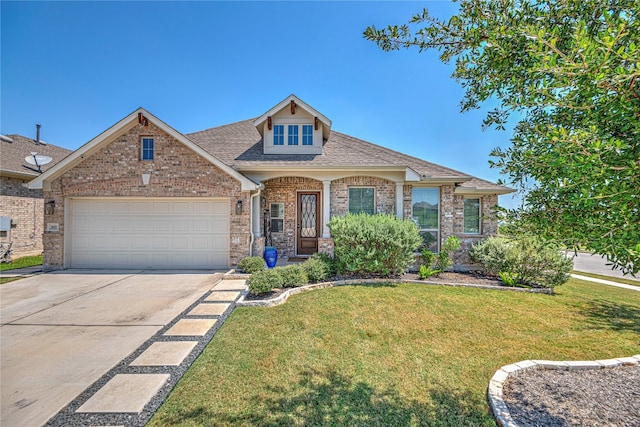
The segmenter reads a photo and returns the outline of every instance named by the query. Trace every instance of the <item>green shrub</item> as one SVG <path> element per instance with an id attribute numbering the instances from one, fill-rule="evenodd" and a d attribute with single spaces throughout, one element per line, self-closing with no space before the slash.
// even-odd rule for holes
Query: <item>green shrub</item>
<path id="1" fill-rule="evenodd" d="M 513 287 L 518 286 L 518 278 L 516 273 L 508 272 L 499 272 L 498 274 L 503 284 L 507 286 Z"/>
<path id="2" fill-rule="evenodd" d="M 443 271 L 452 265 L 453 265 L 453 261 L 451 257 L 451 253 L 459 249 L 461 244 L 460 239 L 454 236 L 449 236 L 446 240 L 440 251 L 436 257 L 436 262 L 435 264 L 436 270 Z"/>
<path id="3" fill-rule="evenodd" d="M 558 245 L 530 236 L 521 236 L 516 239 L 509 240 L 496 237 L 492 237 L 473 246 L 470 251 L 470 255 L 473 260 L 481 265 L 487 274 L 500 274 L 500 278 L 505 277 L 517 278 L 518 283 L 531 286 L 539 286 L 551 288 L 565 283 L 569 278 L 573 263 L 571 259 L 566 256 Z"/>
<path id="4" fill-rule="evenodd" d="M 425 247 L 424 246 L 421 250 L 422 264 L 428 267 L 431 267 L 434 263 L 435 258 L 436 256 L 432 251 Z"/>
<path id="5" fill-rule="evenodd" d="M 516 274 L 520 283 L 528 285 L 535 285 L 552 288 L 565 283 L 569 280 L 571 271 L 573 267 L 573 261 L 565 255 L 561 248 L 557 245 L 535 237 L 520 237 L 510 243 L 513 249 L 509 257 L 512 264 L 512 272 Z"/>
<path id="6" fill-rule="evenodd" d="M 414 259 L 414 252 L 422 242 L 417 228 L 413 222 L 400 219 L 392 215 L 370 215 L 361 213 L 333 217 L 328 225 L 334 239 L 334 251 L 338 271 L 366 275 L 387 276 L 401 274 L 411 265 Z"/>
<path id="7" fill-rule="evenodd" d="M 278 267 L 275 269 L 280 275 L 282 279 L 282 287 L 297 287 L 308 283 L 309 281 L 307 274 L 305 270 L 301 265 L 292 264 L 284 267 Z"/>
<path id="8" fill-rule="evenodd" d="M 511 270 L 510 262 L 512 261 L 509 254 L 511 249 L 507 240 L 500 237 L 490 237 L 477 243 L 470 248 L 469 253 L 471 259 L 482 266 L 485 272 L 490 275 L 496 275 L 502 272 Z"/>
<path id="9" fill-rule="evenodd" d="M 329 260 L 325 260 L 321 257 L 314 253 L 314 256 L 310 258 L 301 265 L 307 275 L 309 281 L 313 283 L 322 281 L 329 277 L 331 272 L 331 268 L 330 264 L 333 264 L 333 260 L 329 256 L 322 254 Z"/>
<path id="10" fill-rule="evenodd" d="M 246 283 L 249 288 L 249 292 L 253 295 L 258 295 L 268 293 L 274 288 L 282 288 L 283 280 L 276 268 L 275 269 L 264 270 L 253 273 Z"/>
<path id="11" fill-rule="evenodd" d="M 419 272 L 419 276 L 421 279 L 425 279 L 440 273 L 440 271 L 439 270 L 435 270 L 430 267 L 426 265 L 422 265 L 420 268 Z"/>
<path id="12" fill-rule="evenodd" d="M 241 260 L 238 264 L 238 268 L 245 273 L 250 274 L 260 271 L 265 270 L 265 262 L 262 257 L 254 256 L 246 257 Z"/>

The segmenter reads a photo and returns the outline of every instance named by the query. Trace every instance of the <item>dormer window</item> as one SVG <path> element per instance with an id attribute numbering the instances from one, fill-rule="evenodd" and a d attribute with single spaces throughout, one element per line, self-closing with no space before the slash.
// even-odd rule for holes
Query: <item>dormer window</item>
<path id="1" fill-rule="evenodd" d="M 298 145 L 298 125 L 288 125 L 288 145 Z"/>
<path id="2" fill-rule="evenodd" d="M 254 124 L 262 137 L 263 154 L 310 155 L 321 155 L 323 150 L 323 141 L 328 139 L 331 127 L 331 121 L 295 96 L 291 95 L 277 105 L 266 112 L 261 116 L 254 120 Z"/>
<path id="3" fill-rule="evenodd" d="M 284 145 L 284 125 L 274 125 L 273 128 L 274 133 L 273 134 L 274 136 L 273 145 Z"/>
<path id="4" fill-rule="evenodd" d="M 303 125 L 303 130 L 302 145 L 312 146 L 313 144 L 313 126 L 311 125 Z"/>

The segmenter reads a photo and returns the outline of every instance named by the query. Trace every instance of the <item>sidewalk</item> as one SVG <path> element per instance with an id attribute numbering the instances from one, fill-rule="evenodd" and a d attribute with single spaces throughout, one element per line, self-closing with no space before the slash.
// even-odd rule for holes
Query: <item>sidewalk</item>
<path id="1" fill-rule="evenodd" d="M 629 285 L 613 281 L 596 278 L 581 275 L 577 274 L 571 274 L 571 277 L 581 280 L 589 281 L 593 282 L 617 287 L 636 291 L 640 291 L 640 286 Z M 616 278 L 611 278 L 614 279 Z"/>
<path id="2" fill-rule="evenodd" d="M 6 270 L 0 272 L 0 277 L 4 278 L 25 277 L 44 272 L 41 264 L 40 266 L 27 267 L 23 268 Z"/>

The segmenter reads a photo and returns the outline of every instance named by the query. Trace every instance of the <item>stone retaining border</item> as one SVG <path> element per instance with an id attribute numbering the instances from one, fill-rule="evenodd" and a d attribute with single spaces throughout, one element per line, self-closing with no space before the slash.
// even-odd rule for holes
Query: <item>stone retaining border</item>
<path id="1" fill-rule="evenodd" d="M 350 279 L 317 283 L 289 289 L 277 297 L 271 299 L 246 301 L 245 297 L 249 294 L 247 290 L 236 303 L 237 306 L 272 307 L 282 304 L 288 300 L 289 296 L 304 292 L 320 289 L 324 289 L 338 286 L 353 285 L 378 284 L 411 284 L 434 285 L 458 287 L 463 287 L 520 292 L 536 293 L 553 294 L 553 289 L 549 288 L 524 288 L 501 286 L 482 285 L 461 283 L 447 283 L 413 280 L 393 279 Z"/>
<path id="2" fill-rule="evenodd" d="M 517 376 L 519 372 L 530 370 L 578 370 L 611 368 L 619 366 L 629 366 L 640 364 L 640 354 L 634 356 L 611 359 L 591 361 L 559 361 L 537 360 L 526 360 L 501 367 L 494 375 L 489 383 L 487 394 L 490 407 L 499 427 L 518 427 L 518 424 L 514 421 L 506 404 L 503 399 L 503 388 L 505 383 L 510 376 Z"/>

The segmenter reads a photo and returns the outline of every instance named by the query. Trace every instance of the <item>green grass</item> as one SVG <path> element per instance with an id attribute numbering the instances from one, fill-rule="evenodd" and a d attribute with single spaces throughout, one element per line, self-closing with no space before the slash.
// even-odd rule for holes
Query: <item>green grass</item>
<path id="1" fill-rule="evenodd" d="M 603 275 L 572 270 L 572 274 L 575 274 L 590 277 L 606 280 L 613 281 L 619 283 L 627 284 L 636 286 L 640 286 L 640 276 L 635 280 L 631 279 L 607 276 Z"/>
<path id="2" fill-rule="evenodd" d="M 552 295 L 421 285 L 375 286 L 345 286 L 295 295 L 284 305 L 271 308 L 237 308 L 198 359 L 194 363 L 150 422 L 151 426 L 265 425 L 269 426 L 372 425 L 495 426 L 486 401 L 486 390 L 491 377 L 500 366 L 526 359 L 573 360 L 604 359 L 640 354 L 640 293 L 572 279 Z"/>
<path id="3" fill-rule="evenodd" d="M 42 254 L 37 256 L 29 256 L 18 258 L 12 259 L 12 263 L 0 263 L 0 271 L 2 271 L 42 265 L 43 261 Z"/>

